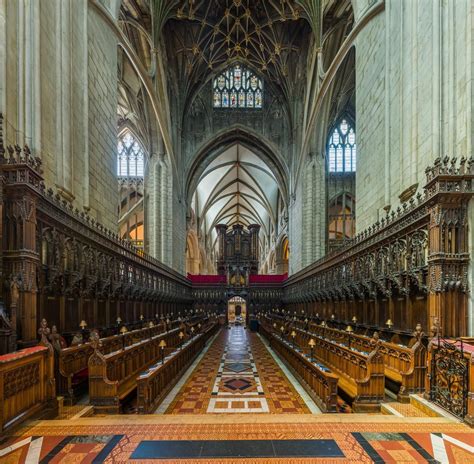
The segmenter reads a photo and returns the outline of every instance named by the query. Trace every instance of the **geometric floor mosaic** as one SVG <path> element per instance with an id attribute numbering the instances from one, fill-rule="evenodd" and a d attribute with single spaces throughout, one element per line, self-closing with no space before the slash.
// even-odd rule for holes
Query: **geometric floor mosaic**
<path id="1" fill-rule="evenodd" d="M 255 413 L 270 412 L 260 380 L 248 339 L 247 331 L 240 325 L 229 329 L 225 348 L 221 358 L 208 405 L 207 413 Z"/>
<path id="2" fill-rule="evenodd" d="M 237 326 L 230 329 L 223 329 L 167 409 L 166 414 L 196 414 L 249 413 L 306 414 L 311 413 L 305 403 L 257 335 L 241 327 Z"/>
<path id="3" fill-rule="evenodd" d="M 220 424 L 200 422 L 190 424 L 140 423 L 140 416 L 130 417 L 126 424 L 122 418 L 116 416 L 114 425 L 112 419 L 91 418 L 74 421 L 44 421 L 0 442 L 0 462 L 5 463 L 105 463 L 146 462 L 202 464 L 255 463 L 390 463 L 459 463 L 466 464 L 474 462 L 474 432 L 465 425 L 453 423 L 416 423 L 417 418 L 401 423 L 375 423 L 355 423 L 337 420 L 333 414 L 334 422 L 320 422 L 256 423 L 252 421 Z M 342 415 L 347 418 L 355 415 Z"/>

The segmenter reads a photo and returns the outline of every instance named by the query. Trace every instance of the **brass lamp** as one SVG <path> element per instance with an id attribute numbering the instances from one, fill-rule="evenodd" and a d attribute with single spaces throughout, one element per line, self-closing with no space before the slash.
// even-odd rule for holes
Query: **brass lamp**
<path id="1" fill-rule="evenodd" d="M 153 321 L 150 321 L 148 325 L 149 328 L 153 328 L 154 326 L 154 325 Z"/>
<path id="2" fill-rule="evenodd" d="M 182 347 L 182 343 L 184 336 L 184 334 L 181 330 L 178 335 L 178 336 L 180 340 L 180 350 Z"/>
<path id="3" fill-rule="evenodd" d="M 357 317 L 355 316 L 353 316 L 352 321 L 355 325 L 357 322 Z"/>
<path id="4" fill-rule="evenodd" d="M 312 363 L 313 361 L 313 351 L 316 344 L 315 340 L 312 338 L 311 338 L 308 343 L 309 347 L 310 346 L 311 357 L 310 358 Z"/>
<path id="5" fill-rule="evenodd" d="M 393 323 L 391 319 L 389 318 L 386 322 L 387 327 L 391 330 L 394 324 Z"/>
<path id="6" fill-rule="evenodd" d="M 120 332 L 122 336 L 122 346 L 124 350 L 125 348 L 125 333 L 128 331 L 126 326 L 122 326 L 120 330 Z"/>
<path id="7" fill-rule="evenodd" d="M 292 340 L 292 346 L 294 350 L 295 347 L 295 340 L 296 334 L 295 330 L 292 330 L 291 334 Z"/>
<path id="8" fill-rule="evenodd" d="M 120 325 L 122 321 L 123 320 L 119 317 L 121 316 L 117 316 L 116 322 L 117 326 L 117 336 L 120 332 Z"/>
<path id="9" fill-rule="evenodd" d="M 276 322 L 274 324 L 273 322 L 273 327 L 276 331 L 277 326 Z"/>
<path id="10" fill-rule="evenodd" d="M 144 317 L 142 313 L 139 317 L 140 321 L 143 321 Z"/>
<path id="11" fill-rule="evenodd" d="M 195 330 L 193 325 L 190 330 L 191 332 L 191 338 L 193 338 Z"/>
<path id="12" fill-rule="evenodd" d="M 281 337 L 284 338 L 284 331 L 285 329 L 283 325 L 280 327 L 281 335 Z"/>
<path id="13" fill-rule="evenodd" d="M 159 344 L 159 346 L 161 350 L 162 364 L 164 364 L 164 352 L 165 348 L 167 345 L 166 341 L 163 339 L 162 339 Z"/>
<path id="14" fill-rule="evenodd" d="M 335 316 L 333 313 L 331 316 L 331 320 L 334 321 L 335 320 Z"/>
<path id="15" fill-rule="evenodd" d="M 346 332 L 348 333 L 348 347 L 351 348 L 351 334 L 353 331 L 352 327 L 349 324 L 346 328 Z"/>

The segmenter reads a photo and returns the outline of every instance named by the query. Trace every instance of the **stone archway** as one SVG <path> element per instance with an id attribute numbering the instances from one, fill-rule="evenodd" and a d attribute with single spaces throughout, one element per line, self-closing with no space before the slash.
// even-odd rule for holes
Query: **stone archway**
<path id="1" fill-rule="evenodd" d="M 239 296 L 235 296 L 228 300 L 227 313 L 227 320 L 229 325 L 241 325 L 246 326 L 247 314 L 247 305 L 246 300 Z"/>

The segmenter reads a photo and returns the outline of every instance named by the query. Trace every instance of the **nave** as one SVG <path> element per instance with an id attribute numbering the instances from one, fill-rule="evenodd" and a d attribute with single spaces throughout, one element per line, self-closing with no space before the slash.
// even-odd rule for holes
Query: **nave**
<path id="1" fill-rule="evenodd" d="M 231 329 L 222 331 L 177 397 L 166 412 L 171 414 L 240 413 L 305 414 L 310 412 L 307 406 L 264 345 L 258 334 L 248 332 L 242 327 L 232 327 Z M 314 412 L 319 410 L 308 397 Z"/>
<path id="2" fill-rule="evenodd" d="M 474 93 L 473 0 L 0 0 L 0 463 L 182 462 L 217 463 L 309 462 L 474 463 Z"/>

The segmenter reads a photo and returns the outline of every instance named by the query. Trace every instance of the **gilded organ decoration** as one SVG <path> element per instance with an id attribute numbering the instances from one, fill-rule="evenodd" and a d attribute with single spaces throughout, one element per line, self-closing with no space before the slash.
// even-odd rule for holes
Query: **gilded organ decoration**
<path id="1" fill-rule="evenodd" d="M 217 270 L 220 275 L 226 275 L 228 285 L 235 287 L 248 287 L 249 283 L 249 275 L 253 274 L 257 274 L 259 265 L 259 240 L 258 238 L 260 227 L 259 225 L 249 225 L 247 231 L 241 224 L 234 224 L 229 232 L 227 225 L 220 224 L 215 227 L 218 234 L 218 245 Z"/>

